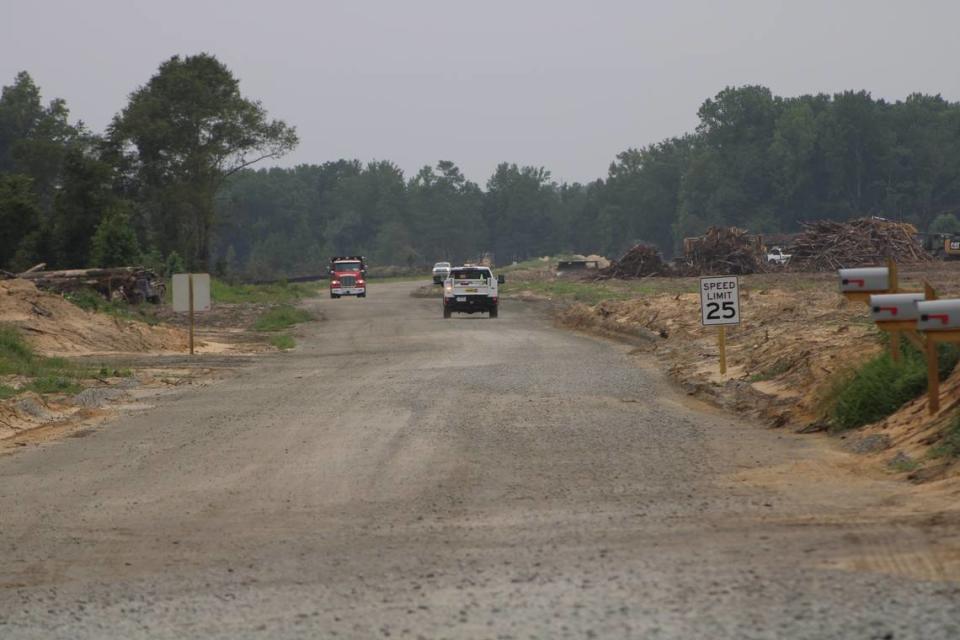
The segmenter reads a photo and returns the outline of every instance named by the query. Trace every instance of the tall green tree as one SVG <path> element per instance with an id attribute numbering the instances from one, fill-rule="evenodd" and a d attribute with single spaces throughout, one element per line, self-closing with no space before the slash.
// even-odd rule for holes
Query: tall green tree
<path id="1" fill-rule="evenodd" d="M 22 266 L 13 264 L 15 257 L 25 241 L 38 232 L 41 226 L 41 215 L 37 197 L 30 178 L 22 175 L 0 175 L 0 267 L 5 268 Z"/>
<path id="2" fill-rule="evenodd" d="M 281 157 L 299 142 L 294 128 L 279 120 L 269 120 L 261 103 L 242 97 L 238 81 L 225 65 L 208 53 L 185 57 L 175 56 L 164 62 L 147 84 L 134 91 L 126 108 L 115 117 L 108 129 L 110 157 L 118 169 L 121 185 L 134 191 L 142 204 L 155 242 L 165 254 L 176 249 L 186 256 L 190 268 L 209 268 L 211 235 L 216 219 L 215 197 L 229 176 L 261 160 Z"/>

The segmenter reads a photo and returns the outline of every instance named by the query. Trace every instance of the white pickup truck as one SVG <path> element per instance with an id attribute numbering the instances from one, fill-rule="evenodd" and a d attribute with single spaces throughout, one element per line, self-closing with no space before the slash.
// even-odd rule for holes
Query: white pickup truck
<path id="1" fill-rule="evenodd" d="M 451 264 L 448 262 L 436 262 L 432 270 L 432 275 L 434 284 L 442 284 L 449 276 L 451 269 Z"/>
<path id="2" fill-rule="evenodd" d="M 767 255 L 767 262 L 770 264 L 774 264 L 783 266 L 787 264 L 792 256 L 792 254 L 785 254 L 780 247 L 774 247 L 769 249 Z"/>
<path id="3" fill-rule="evenodd" d="M 490 268 L 483 266 L 464 266 L 453 268 L 444 283 L 443 300 L 443 318 L 450 318 L 453 312 L 467 313 L 488 312 L 490 318 L 497 318 L 499 302 L 498 285 L 503 284 L 505 280 L 502 275 L 494 277 Z"/>

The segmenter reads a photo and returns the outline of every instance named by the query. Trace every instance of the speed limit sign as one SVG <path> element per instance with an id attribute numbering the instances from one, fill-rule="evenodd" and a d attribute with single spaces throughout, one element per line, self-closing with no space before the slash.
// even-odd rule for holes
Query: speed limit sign
<path id="1" fill-rule="evenodd" d="M 739 286 L 739 281 L 737 276 L 722 276 L 718 277 L 704 277 L 700 279 L 700 290 L 702 321 L 703 326 L 720 325 L 736 325 L 740 323 Z"/>

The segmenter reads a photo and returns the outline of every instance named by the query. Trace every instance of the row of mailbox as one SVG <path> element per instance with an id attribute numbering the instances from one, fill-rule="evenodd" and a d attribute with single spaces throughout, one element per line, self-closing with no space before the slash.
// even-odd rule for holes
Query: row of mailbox
<path id="1" fill-rule="evenodd" d="M 960 330 L 960 299 L 926 300 L 923 293 L 874 293 L 869 297 L 872 319 L 878 322 L 903 321 L 916 321 L 917 330 L 924 331 Z M 841 292 L 856 292 L 861 293 L 884 292 L 889 290 L 889 269 L 885 267 L 840 269 Z"/>

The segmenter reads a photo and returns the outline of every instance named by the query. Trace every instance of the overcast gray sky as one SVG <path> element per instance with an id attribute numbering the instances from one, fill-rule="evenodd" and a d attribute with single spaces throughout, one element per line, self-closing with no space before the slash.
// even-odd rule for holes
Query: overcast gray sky
<path id="1" fill-rule="evenodd" d="M 0 83 L 9 84 L 18 70 L 28 70 L 48 97 L 64 97 L 73 113 L 98 132 L 123 105 L 129 92 L 147 81 L 164 58 L 207 51 L 224 61 L 240 79 L 243 92 L 298 128 L 302 144 L 281 164 L 318 163 L 343 157 L 393 160 L 410 175 L 423 165 L 446 159 L 457 161 L 468 177 L 483 184 L 499 161 L 546 166 L 557 180 L 584 181 L 603 176 L 617 152 L 692 130 L 700 103 L 727 85 L 762 84 L 783 95 L 865 88 L 879 98 L 898 99 L 918 90 L 960 100 L 959 1 L 669 1 L 457 0 L 354 1 L 234 0 L 3 0 L 0 9 Z"/>

